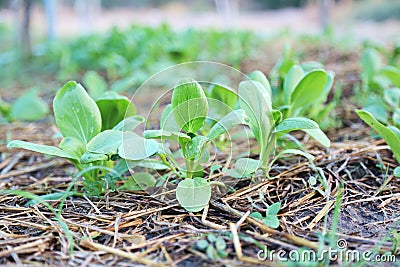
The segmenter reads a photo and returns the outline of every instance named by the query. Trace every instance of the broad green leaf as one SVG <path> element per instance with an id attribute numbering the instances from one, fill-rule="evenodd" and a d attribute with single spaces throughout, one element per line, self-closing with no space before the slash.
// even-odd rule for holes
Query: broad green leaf
<path id="1" fill-rule="evenodd" d="M 107 155 L 103 154 L 94 153 L 90 152 L 85 152 L 81 157 L 79 161 L 80 161 L 81 164 L 86 164 L 99 161 L 105 161 L 109 160 L 109 157 Z"/>
<path id="2" fill-rule="evenodd" d="M 147 139 L 153 139 L 170 140 L 179 142 L 180 141 L 187 142 L 191 140 L 190 136 L 186 135 L 185 133 L 168 131 L 164 130 L 147 130 L 143 132 L 143 137 Z"/>
<path id="3" fill-rule="evenodd" d="M 292 110 L 295 111 L 299 108 L 303 108 L 303 107 L 311 105 L 314 101 L 318 99 L 323 92 L 328 79 L 327 74 L 324 70 L 315 70 L 306 74 L 300 81 L 296 87 L 293 91 L 290 98 L 291 106 Z"/>
<path id="4" fill-rule="evenodd" d="M 393 176 L 400 177 L 400 166 L 399 166 L 395 168 L 393 174 L 395 175 Z"/>
<path id="5" fill-rule="evenodd" d="M 283 88 L 284 92 L 284 103 L 288 105 L 290 104 L 290 100 L 292 93 L 295 89 L 298 84 L 304 76 L 304 72 L 302 68 L 298 65 L 293 65 L 286 76 L 284 80 Z"/>
<path id="6" fill-rule="evenodd" d="M 272 92 L 270 84 L 267 78 L 264 74 L 264 73 L 258 70 L 254 70 L 249 76 L 251 80 L 256 81 L 263 85 L 264 89 L 266 89 L 269 95 L 272 95 Z"/>
<path id="7" fill-rule="evenodd" d="M 117 93 L 112 91 L 108 91 L 101 96 L 95 101 L 100 111 L 102 120 L 102 130 L 112 129 L 115 126 L 125 118 L 132 116 L 136 114 L 136 108 L 134 104 L 130 102 L 130 100 L 124 96 L 120 95 Z"/>
<path id="8" fill-rule="evenodd" d="M 215 247 L 217 251 L 224 251 L 226 248 L 227 247 L 226 244 L 225 240 L 221 237 L 218 237 L 215 242 Z"/>
<path id="9" fill-rule="evenodd" d="M 32 151 L 52 156 L 55 156 L 68 159 L 71 160 L 77 160 L 79 159 L 56 147 L 45 145 L 41 145 L 19 140 L 14 140 L 10 142 L 9 142 L 7 146 L 9 148 L 21 148 Z"/>
<path id="10" fill-rule="evenodd" d="M 121 186 L 117 189 L 122 190 L 128 190 L 133 191 L 142 190 L 146 190 L 146 189 L 154 186 L 156 182 L 156 180 L 151 174 L 147 173 L 135 173 Z"/>
<path id="11" fill-rule="evenodd" d="M 309 62 L 303 62 L 300 64 L 301 68 L 305 71 L 303 72 L 309 72 L 316 69 L 321 69 L 323 68 L 323 64 L 319 63 L 321 62 L 311 61 L 307 61 Z"/>
<path id="12" fill-rule="evenodd" d="M 64 151 L 78 159 L 85 153 L 86 149 L 85 144 L 80 140 L 76 138 L 72 137 L 66 137 L 60 142 L 59 147 Z"/>
<path id="13" fill-rule="evenodd" d="M 312 120 L 305 118 L 289 118 L 284 120 L 276 126 L 275 131 L 276 132 L 287 132 L 304 129 L 318 129 L 319 127 L 317 123 Z"/>
<path id="14" fill-rule="evenodd" d="M 258 169 L 260 165 L 260 161 L 258 160 L 253 159 L 249 158 L 241 158 L 237 160 L 235 166 L 235 171 L 240 175 L 243 177 L 245 177 L 253 173 Z"/>
<path id="15" fill-rule="evenodd" d="M 385 105 L 382 101 L 375 101 L 375 102 L 368 105 L 364 107 L 364 110 L 369 112 L 370 113 L 379 121 L 386 124 L 387 123 L 389 118 Z"/>
<path id="16" fill-rule="evenodd" d="M 216 252 L 215 248 L 211 245 L 207 247 L 206 251 L 206 255 L 207 255 L 209 259 L 214 260 L 216 260 L 218 257 L 217 250 Z"/>
<path id="17" fill-rule="evenodd" d="M 209 242 L 208 244 L 207 240 L 201 239 L 203 240 L 198 240 L 196 243 L 196 247 L 201 250 L 204 250 L 209 246 Z"/>
<path id="18" fill-rule="evenodd" d="M 371 48 L 366 48 L 368 49 L 365 49 L 362 55 L 361 60 L 362 72 L 366 79 L 371 80 L 372 80 L 373 76 L 381 69 L 382 65 L 381 59 L 378 53 L 375 49 Z"/>
<path id="19" fill-rule="evenodd" d="M 191 141 L 185 143 L 183 151 L 185 159 L 197 160 L 201 158 L 203 153 L 204 148 L 210 140 L 210 139 L 204 136 L 198 135 L 200 136 L 196 136 L 190 140 Z"/>
<path id="20" fill-rule="evenodd" d="M 244 81 L 239 84 L 239 100 L 240 108 L 243 109 L 249 120 L 249 125 L 260 147 L 260 159 L 262 167 L 266 167 L 269 155 L 271 151 L 273 142 L 270 138 L 274 137 L 271 134 L 274 123 L 272 113 L 271 97 L 266 90 L 263 89 L 261 84 L 255 81 Z"/>
<path id="21" fill-rule="evenodd" d="M 400 69 L 393 66 L 385 66 L 381 69 L 381 73 L 385 75 L 393 84 L 395 86 L 400 88 Z"/>
<path id="22" fill-rule="evenodd" d="M 261 213 L 257 212 L 252 212 L 249 216 L 254 218 L 259 219 L 261 220 L 263 217 Z"/>
<path id="23" fill-rule="evenodd" d="M 329 139 L 322 130 L 318 128 L 319 129 L 301 129 L 308 134 L 312 137 L 318 142 L 325 147 L 330 147 L 330 141 Z"/>
<path id="24" fill-rule="evenodd" d="M 172 98 L 172 112 L 176 122 L 179 127 L 185 131 L 191 133 L 196 133 L 203 125 L 206 118 L 208 114 L 208 104 L 207 99 L 203 90 L 199 84 L 193 80 L 188 81 L 178 85 L 174 88 Z"/>
<path id="25" fill-rule="evenodd" d="M 134 115 L 126 118 L 121 121 L 116 125 L 112 128 L 113 130 L 126 131 L 132 131 L 137 128 L 140 124 L 142 124 L 145 120 L 142 116 L 138 115 Z"/>
<path id="26" fill-rule="evenodd" d="M 73 137 L 79 139 L 85 144 L 86 144 L 96 135 L 101 131 L 101 117 L 100 112 L 95 102 L 87 93 L 81 85 L 73 81 L 70 81 L 63 86 L 56 95 L 53 102 L 54 113 L 57 125 L 62 133 L 63 137 Z"/>
<path id="27" fill-rule="evenodd" d="M 103 77 L 98 74 L 97 72 L 93 71 L 89 71 L 87 72 L 86 72 L 82 79 L 84 85 L 87 89 L 89 94 L 93 99 L 97 99 L 99 97 L 104 93 L 107 91 L 108 86 L 106 82 Z"/>
<path id="28" fill-rule="evenodd" d="M 381 135 L 382 137 L 390 147 L 398 162 L 400 162 L 400 138 L 391 130 L 382 124 L 374 118 L 372 114 L 366 111 L 362 110 L 356 110 L 357 115 L 366 123 Z"/>
<path id="29" fill-rule="evenodd" d="M 400 108 L 400 89 L 398 88 L 391 88 L 384 91 L 384 98 L 385 100 L 391 107 L 396 108 Z"/>
<path id="30" fill-rule="evenodd" d="M 172 104 L 168 104 L 164 109 L 161 115 L 160 124 L 160 129 L 171 131 L 179 131 L 181 130 L 179 126 L 177 124 L 174 118 L 174 116 L 172 112 Z"/>
<path id="31" fill-rule="evenodd" d="M 158 152 L 159 148 L 159 144 L 154 140 L 149 140 L 130 132 L 123 132 L 122 143 L 118 149 L 119 156 L 124 159 L 136 161 L 137 160 L 141 160 L 149 157 Z"/>
<path id="32" fill-rule="evenodd" d="M 268 207 L 266 214 L 267 216 L 270 215 L 274 215 L 278 214 L 279 210 L 280 210 L 281 204 L 278 202 L 275 203 Z"/>
<path id="33" fill-rule="evenodd" d="M 203 178 L 196 177 L 192 179 L 188 178 L 181 181 L 178 185 L 176 189 L 176 197 L 181 206 L 185 208 L 188 212 L 198 212 L 202 210 L 209 202 L 211 198 L 211 187 L 209 183 Z"/>
<path id="34" fill-rule="evenodd" d="M 116 130 L 105 130 L 94 137 L 86 146 L 87 151 L 98 154 L 113 155 L 118 154 L 118 149 L 121 145 L 122 141 L 123 132 Z"/>
<path id="35" fill-rule="evenodd" d="M 153 159 L 145 159 L 138 162 L 137 161 L 137 166 L 145 168 L 148 168 L 154 170 L 165 170 L 169 169 L 169 167 L 165 165 L 161 162 Z"/>
<path id="36" fill-rule="evenodd" d="M 400 140 L 400 129 L 394 126 L 391 125 L 386 127 L 391 130 L 395 135 L 396 133 L 396 135 Z"/>
<path id="37" fill-rule="evenodd" d="M 245 113 L 243 109 L 236 109 L 238 110 L 234 110 L 226 115 L 213 126 L 210 130 L 207 135 L 209 139 L 213 139 L 217 137 L 222 134 L 227 132 L 235 126 L 238 125 L 247 125 L 249 122 L 249 120 Z"/>
<path id="38" fill-rule="evenodd" d="M 275 229 L 279 227 L 279 219 L 275 216 L 267 216 L 267 217 L 263 219 L 264 225 L 265 223 L 268 227 L 273 228 Z"/>
<path id="39" fill-rule="evenodd" d="M 212 87 L 213 85 L 211 92 L 211 97 L 215 99 L 220 101 L 232 109 L 234 109 L 237 103 L 238 99 L 237 93 L 221 85 L 217 84 L 213 84 Z"/>
<path id="40" fill-rule="evenodd" d="M 10 117 L 15 120 L 24 121 L 33 121 L 38 120 L 44 118 L 48 114 L 49 110 L 47 103 L 37 96 L 37 89 L 32 89 L 34 90 L 30 90 L 17 99 L 12 105 L 10 111 Z"/>

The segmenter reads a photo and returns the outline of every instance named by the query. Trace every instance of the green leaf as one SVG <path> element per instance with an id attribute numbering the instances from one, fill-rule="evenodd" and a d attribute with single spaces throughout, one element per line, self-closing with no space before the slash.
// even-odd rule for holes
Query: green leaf
<path id="1" fill-rule="evenodd" d="M 180 132 L 175 132 L 163 130 L 147 130 L 143 132 L 143 136 L 148 139 L 158 139 L 165 140 L 180 141 L 187 142 L 191 140 L 190 136 Z"/>
<path id="2" fill-rule="evenodd" d="M 386 77 L 390 79 L 390 80 L 393 84 L 395 86 L 400 88 L 400 69 L 393 66 L 385 66 L 381 69 L 381 73 L 385 75 Z"/>
<path id="3" fill-rule="evenodd" d="M 201 239 L 203 240 L 198 240 L 196 243 L 196 247 L 200 250 L 204 250 L 209 246 L 209 242 L 208 244 L 207 240 Z"/>
<path id="4" fill-rule="evenodd" d="M 176 191 L 176 195 L 177 199 L 181 206 L 185 208 L 188 212 L 197 212 L 202 210 L 209 202 L 211 198 L 211 187 L 209 183 L 203 178 L 196 177 L 192 179 L 188 178 L 181 181 L 178 185 Z"/>
<path id="5" fill-rule="evenodd" d="M 86 152 L 86 148 L 82 141 L 76 138 L 72 137 L 66 137 L 60 142 L 59 147 L 64 151 L 78 159 Z"/>
<path id="6" fill-rule="evenodd" d="M 394 176 L 399 177 L 400 177 L 400 166 L 399 166 L 395 168 L 393 172 Z"/>
<path id="7" fill-rule="evenodd" d="M 131 132 L 123 132 L 122 143 L 118 149 L 119 157 L 130 160 L 141 160 L 149 157 L 155 154 L 159 149 L 159 144 L 154 140 L 149 140 L 139 136 Z"/>
<path id="8" fill-rule="evenodd" d="M 147 173 L 135 173 L 121 186 L 117 189 L 122 190 L 128 190 L 133 191 L 142 190 L 146 190 L 146 189 L 154 186 L 156 182 L 156 180 L 151 174 Z"/>
<path id="9" fill-rule="evenodd" d="M 362 110 L 356 110 L 357 115 L 366 123 L 381 135 L 382 137 L 386 142 L 392 150 L 398 162 L 400 162 L 400 138 L 391 130 L 382 124 L 373 117 L 372 114 L 366 111 Z"/>
<path id="10" fill-rule="evenodd" d="M 214 243 L 217 239 L 217 237 L 213 234 L 209 234 L 208 233 L 207 238 L 210 243 Z"/>
<path id="11" fill-rule="evenodd" d="M 207 135 L 209 139 L 213 139 L 217 137 L 222 134 L 227 132 L 235 126 L 244 124 L 245 125 L 249 123 L 249 120 L 245 113 L 243 109 L 237 109 L 239 110 L 234 110 L 226 115 L 213 126 L 210 130 Z"/>
<path id="12" fill-rule="evenodd" d="M 220 101 L 232 109 L 234 109 L 237 103 L 238 99 L 237 93 L 229 89 L 228 88 L 218 84 L 213 84 L 212 87 L 211 93 L 211 97 L 215 99 Z"/>
<path id="13" fill-rule="evenodd" d="M 302 68 L 298 65 L 293 65 L 295 66 L 292 66 L 285 78 L 283 86 L 284 96 L 284 103 L 288 105 L 290 104 L 290 101 L 293 90 L 294 91 L 298 84 L 304 76 L 304 72 Z"/>
<path id="14" fill-rule="evenodd" d="M 168 104 L 164 109 L 161 115 L 160 124 L 160 129 L 177 132 L 181 130 L 179 126 L 177 124 L 173 115 L 172 110 L 172 104 Z"/>
<path id="15" fill-rule="evenodd" d="M 267 217 L 263 219 L 263 221 L 268 227 L 273 228 L 275 229 L 279 227 L 279 219 L 275 216 L 267 216 Z"/>
<path id="16" fill-rule="evenodd" d="M 73 196 L 73 192 L 59 192 L 55 193 L 52 193 L 44 195 L 38 196 L 41 200 L 40 202 L 38 199 L 32 199 L 25 204 L 26 207 L 35 205 L 39 203 L 42 203 L 47 200 L 59 200 L 67 194 L 69 196 Z"/>
<path id="17" fill-rule="evenodd" d="M 318 129 L 319 127 L 317 123 L 312 120 L 305 118 L 290 118 L 283 120 L 280 124 L 279 123 L 275 129 L 275 132 L 287 132 L 304 129 Z"/>
<path id="18" fill-rule="evenodd" d="M 184 148 L 183 151 L 185 159 L 187 159 L 196 160 L 201 158 L 203 153 L 204 148 L 209 141 L 211 140 L 207 138 L 208 137 L 198 135 L 200 136 L 196 136 L 189 141 L 184 144 Z"/>
<path id="19" fill-rule="evenodd" d="M 71 160 L 77 160 L 79 159 L 56 147 L 45 145 L 41 145 L 23 141 L 18 140 L 14 140 L 10 142 L 9 142 L 7 146 L 9 148 L 21 148 L 32 151 L 52 156 L 55 156 L 68 159 Z"/>
<path id="20" fill-rule="evenodd" d="M 362 55 L 361 60 L 362 72 L 366 79 L 372 80 L 373 75 L 377 73 L 378 73 L 382 66 L 381 58 L 376 50 L 372 48 L 369 48 L 365 49 Z"/>
<path id="21" fill-rule="evenodd" d="M 37 90 L 33 89 L 28 91 L 16 100 L 12 105 L 10 111 L 10 117 L 15 120 L 24 121 L 33 121 L 38 120 L 44 118 L 48 114 L 49 110 L 47 103 L 37 96 Z"/>
<path id="22" fill-rule="evenodd" d="M 105 161 L 109 160 L 109 157 L 107 155 L 103 154 L 94 153 L 90 152 L 85 152 L 81 157 L 79 161 L 80 161 L 81 164 L 86 164 L 99 161 Z"/>
<path id="23" fill-rule="evenodd" d="M 363 108 L 364 110 L 370 113 L 378 120 L 383 123 L 387 123 L 389 117 L 388 116 L 388 115 L 385 104 L 384 105 L 383 101 L 377 101 L 368 105 Z"/>
<path id="24" fill-rule="evenodd" d="M 203 90 L 199 84 L 193 80 L 188 81 L 178 85 L 174 88 L 172 98 L 172 112 L 176 122 L 179 127 L 185 131 L 191 133 L 196 133 L 203 125 L 206 118 L 208 114 L 208 102 Z"/>
<path id="25" fill-rule="evenodd" d="M 325 147 L 330 147 L 330 141 L 329 139 L 322 130 L 318 128 L 319 129 L 301 129 L 308 134 L 312 137 L 318 142 Z"/>
<path id="26" fill-rule="evenodd" d="M 98 154 L 113 155 L 118 154 L 118 149 L 121 145 L 122 141 L 123 132 L 115 130 L 105 130 L 94 137 L 86 146 L 87 151 Z"/>
<path id="27" fill-rule="evenodd" d="M 217 251 L 224 251 L 226 248 L 227 247 L 226 244 L 225 240 L 221 237 L 218 237 L 215 242 L 215 247 Z"/>
<path id="28" fill-rule="evenodd" d="M 400 106 L 400 89 L 398 88 L 391 88 L 384 91 L 384 98 L 387 103 L 392 107 L 395 108 L 399 108 Z"/>
<path id="29" fill-rule="evenodd" d="M 280 210 L 281 204 L 278 202 L 275 203 L 268 207 L 266 214 L 267 216 L 274 215 L 278 214 L 279 210 Z"/>
<path id="30" fill-rule="evenodd" d="M 132 131 L 137 128 L 140 124 L 142 124 L 145 120 L 142 116 L 138 115 L 134 115 L 126 118 L 121 121 L 116 125 L 112 128 L 113 130 L 126 131 Z"/>
<path id="31" fill-rule="evenodd" d="M 86 72 L 82 79 L 83 83 L 87 89 L 89 94 L 92 98 L 96 99 L 101 96 L 101 95 L 107 91 L 108 86 L 106 82 L 103 77 L 98 74 L 97 72 L 93 71 L 89 71 L 87 72 Z"/>
<path id="32" fill-rule="evenodd" d="M 254 218 L 262 220 L 263 218 L 262 214 L 258 212 L 252 212 L 249 216 Z"/>
<path id="33" fill-rule="evenodd" d="M 396 127 L 391 125 L 386 127 L 390 130 L 400 139 L 400 130 Z"/>
<path id="34" fill-rule="evenodd" d="M 85 144 L 86 144 L 96 135 L 101 131 L 101 117 L 100 112 L 95 102 L 87 93 L 81 85 L 72 81 L 65 84 L 56 95 L 53 102 L 54 113 L 57 125 L 64 137 L 73 137 L 79 139 Z"/>
<path id="35" fill-rule="evenodd" d="M 132 116 L 136 114 L 136 108 L 134 104 L 130 102 L 130 100 L 124 96 L 120 95 L 113 91 L 108 91 L 101 96 L 95 101 L 100 111 L 102 120 L 102 130 L 112 129 L 115 126 L 125 118 Z"/>
<path id="36" fill-rule="evenodd" d="M 206 253 L 209 259 L 213 260 L 217 259 L 217 256 L 218 258 L 217 252 L 213 246 L 208 246 L 206 250 Z"/>
<path id="37" fill-rule="evenodd" d="M 271 97 L 265 89 L 263 89 L 261 84 L 255 81 L 244 81 L 239 84 L 239 100 L 240 108 L 244 110 L 249 120 L 249 125 L 260 147 L 260 156 L 261 166 L 265 167 L 268 161 L 268 158 L 272 148 L 273 141 L 271 140 L 272 136 L 271 134 L 274 123 L 272 113 Z"/>
<path id="38" fill-rule="evenodd" d="M 314 101 L 318 99 L 323 92 L 328 79 L 327 74 L 324 70 L 315 70 L 308 73 L 303 77 L 294 90 L 291 95 L 290 100 L 292 104 L 291 108 L 294 112 L 299 108 L 303 108 L 303 107 L 311 105 Z"/>
<path id="39" fill-rule="evenodd" d="M 272 95 L 272 92 L 270 84 L 267 78 L 264 74 L 264 73 L 258 70 L 254 70 L 249 76 L 251 80 L 259 82 L 264 88 L 268 93 L 270 95 Z"/>
<path id="40" fill-rule="evenodd" d="M 235 171 L 240 175 L 243 177 L 245 177 L 253 173 L 258 169 L 260 165 L 260 161 L 249 158 L 241 158 L 237 160 L 235 166 Z"/>

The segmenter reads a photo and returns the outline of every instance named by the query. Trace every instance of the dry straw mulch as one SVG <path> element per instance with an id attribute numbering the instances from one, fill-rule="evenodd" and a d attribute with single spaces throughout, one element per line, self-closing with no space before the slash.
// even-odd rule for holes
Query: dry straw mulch
<path id="1" fill-rule="evenodd" d="M 68 227 L 73 239 L 73 252 L 69 251 L 71 244 L 66 233 L 50 210 L 42 204 L 25 206 L 28 199 L 13 195 L 0 195 L 0 264 L 22 266 L 218 266 L 231 266 L 282 265 L 278 262 L 259 261 L 256 254 L 265 246 L 271 249 L 297 250 L 301 248 L 318 249 L 318 238 L 323 231 L 331 229 L 336 198 L 340 193 L 342 197 L 337 233 L 339 238 L 346 240 L 348 249 L 367 250 L 379 247 L 380 253 L 391 251 L 393 247 L 390 230 L 399 230 L 400 196 L 399 179 L 392 176 L 392 170 L 396 165 L 391 153 L 383 140 L 372 140 L 368 138 L 368 130 L 356 126 L 351 129 L 344 129 L 330 137 L 337 140 L 328 151 L 318 147 L 314 142 L 305 140 L 309 150 L 316 158 L 314 168 L 307 162 L 295 160 L 279 161 L 270 173 L 277 178 L 271 180 L 259 179 L 255 181 L 245 180 L 238 183 L 238 190 L 213 201 L 202 213 L 188 213 L 177 204 L 161 202 L 142 192 L 109 192 L 102 197 L 73 196 L 67 198 L 61 213 L 61 219 Z M 42 156 L 25 151 L 9 151 L 3 142 L 0 146 L 1 157 L 0 168 L 0 189 L 19 189 L 39 195 L 65 191 L 72 179 L 74 168 L 66 161 Z M 1 128 L 0 139 L 23 139 L 29 136 L 30 141 L 55 145 L 54 129 L 46 124 L 10 124 Z M 223 237 L 227 244 L 227 257 L 210 260 L 203 251 L 196 248 L 196 241 L 212 234 Z M 248 216 L 251 211 L 265 212 L 266 206 L 278 201 L 283 205 L 279 213 L 280 227 L 275 230 Z M 313 188 L 309 184 L 309 177 L 316 174 L 317 167 L 328 183 L 325 189 L 319 181 Z M 53 200 L 47 202 L 57 210 L 60 200 Z M 83 181 L 78 181 L 76 188 L 79 192 Z"/>

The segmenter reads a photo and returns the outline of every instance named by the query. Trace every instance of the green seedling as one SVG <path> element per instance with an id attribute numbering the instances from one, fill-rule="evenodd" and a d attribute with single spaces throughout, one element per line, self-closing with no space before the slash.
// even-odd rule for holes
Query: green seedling
<path id="1" fill-rule="evenodd" d="M 208 203 L 211 197 L 211 183 L 204 178 L 204 173 L 201 163 L 207 162 L 210 154 L 208 150 L 208 145 L 221 135 L 225 134 L 236 125 L 248 124 L 248 119 L 244 111 L 240 109 L 232 110 L 219 120 L 215 122 L 211 128 L 204 127 L 206 119 L 209 115 L 209 102 L 200 84 L 193 80 L 188 80 L 179 84 L 174 88 L 170 105 L 166 106 L 162 114 L 160 122 L 160 130 L 146 130 L 143 134 L 146 139 L 157 139 L 163 142 L 167 140 L 177 142 L 180 147 L 179 153 L 184 159 L 185 163 L 185 167 L 181 168 L 176 159 L 176 154 L 174 155 L 165 145 L 158 153 L 164 164 L 170 167 L 182 179 L 179 183 L 176 190 L 176 196 L 178 201 L 186 210 L 194 212 L 202 210 Z"/>
<path id="2" fill-rule="evenodd" d="M 213 234 L 208 234 L 206 239 L 202 239 L 197 241 L 196 243 L 196 247 L 198 250 L 205 251 L 208 258 L 212 260 L 214 260 L 220 258 L 225 258 L 228 254 L 226 250 L 227 245 L 223 237 L 220 236 L 218 237 Z"/>
<path id="3" fill-rule="evenodd" d="M 372 128 L 384 139 L 391 149 L 398 163 L 400 163 L 400 131 L 397 127 L 393 126 L 386 126 L 379 122 L 372 114 L 367 111 L 363 110 L 356 110 L 357 115 L 367 124 Z M 394 171 L 394 176 L 400 176 L 400 169 L 398 166 Z"/>
<path id="4" fill-rule="evenodd" d="M 280 209 L 280 205 L 281 205 L 278 201 L 267 208 L 266 214 L 264 218 L 261 213 L 257 212 L 254 212 L 249 215 L 252 217 L 261 220 L 265 223 L 264 224 L 271 228 L 273 228 L 275 229 L 279 227 L 279 220 L 277 216 L 278 213 Z"/>
<path id="5" fill-rule="evenodd" d="M 326 86 L 327 74 L 323 71 L 319 70 L 310 73 L 309 76 L 304 77 L 290 94 L 290 101 L 289 112 L 284 115 L 280 110 L 273 110 L 271 96 L 271 89 L 268 81 L 266 77 L 258 73 L 255 81 L 244 81 L 239 84 L 239 107 L 244 110 L 249 120 L 249 126 L 259 144 L 259 159 L 241 158 L 236 163 L 236 172 L 244 176 L 249 175 L 261 168 L 266 175 L 276 159 L 284 155 L 291 154 L 296 154 L 304 156 L 312 160 L 313 158 L 309 153 L 296 149 L 287 149 L 278 154 L 271 163 L 269 155 L 273 154 L 276 139 L 281 139 L 290 132 L 298 130 L 302 130 L 311 136 L 324 146 L 329 147 L 331 142 L 326 135 L 322 132 L 317 123 L 309 119 L 299 117 L 291 118 L 287 116 L 302 107 L 302 105 L 309 105 L 308 99 L 312 99 L 316 94 L 313 90 L 314 86 L 322 89 Z"/>
<path id="6" fill-rule="evenodd" d="M 8 121 L 36 121 L 44 118 L 48 114 L 49 110 L 47 103 L 37 96 L 37 88 L 32 88 L 34 89 L 29 90 L 21 96 L 15 100 L 12 104 L 7 103 L 0 98 L 0 114 Z"/>
<path id="7" fill-rule="evenodd" d="M 119 105 L 126 106 L 127 103 L 120 104 L 120 98 L 101 98 L 96 102 L 89 96 L 83 87 L 75 82 L 68 82 L 59 90 L 53 101 L 53 105 L 55 120 L 63 138 L 58 147 L 36 144 L 18 140 L 10 141 L 7 147 L 14 148 L 21 148 L 52 156 L 64 158 L 72 162 L 76 167 L 80 171 L 93 166 L 100 166 L 113 167 L 115 162 L 122 156 L 133 158 L 139 160 L 147 158 L 156 152 L 158 148 L 157 144 L 151 140 L 146 140 L 131 131 L 145 120 L 139 116 L 132 116 L 118 122 L 109 120 L 110 113 L 114 114 L 117 109 L 120 113 Z M 95 192 L 103 192 L 104 188 L 102 180 L 106 175 L 101 175 L 97 169 L 83 174 L 89 188 L 94 185 Z M 136 151 L 131 151 L 123 148 L 122 143 L 124 137 L 136 146 Z M 126 166 L 121 169 L 121 165 L 115 165 L 119 168 L 118 173 L 122 174 L 127 170 Z M 124 118 L 123 114 L 118 113 L 113 116 L 113 119 L 120 118 Z M 129 105 L 133 105 L 128 101 Z"/>

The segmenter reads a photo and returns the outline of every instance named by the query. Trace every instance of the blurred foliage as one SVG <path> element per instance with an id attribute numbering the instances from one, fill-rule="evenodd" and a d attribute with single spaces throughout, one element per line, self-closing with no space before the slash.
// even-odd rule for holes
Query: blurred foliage
<path id="1" fill-rule="evenodd" d="M 355 17 L 358 19 L 367 20 L 379 21 L 383 21 L 391 19 L 395 19 L 400 20 L 400 0 L 362 0 L 356 1 L 354 9 L 355 13 Z"/>
<path id="2" fill-rule="evenodd" d="M 13 53 L 6 57 L 0 57 L 0 67 L 7 69 L 0 74 L 0 79 L 14 77 L 20 77 L 24 71 L 29 70 L 31 74 L 40 73 L 47 73 L 55 76 L 61 81 L 73 78 L 80 79 L 86 70 L 95 70 L 105 77 L 108 82 L 114 82 L 125 78 L 130 79 L 129 83 L 139 85 L 151 75 L 165 68 L 180 63 L 201 60 L 217 61 L 240 69 L 242 61 L 250 55 L 257 48 L 260 39 L 254 33 L 243 31 L 197 30 L 189 29 L 178 33 L 165 25 L 154 28 L 134 26 L 127 30 L 120 30 L 115 28 L 103 34 L 95 34 L 77 38 L 70 41 L 63 40 L 58 42 L 41 44 L 36 46 L 33 52 L 34 56 L 30 61 L 21 64 L 16 57 L 12 59 Z"/>

